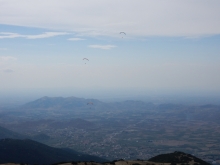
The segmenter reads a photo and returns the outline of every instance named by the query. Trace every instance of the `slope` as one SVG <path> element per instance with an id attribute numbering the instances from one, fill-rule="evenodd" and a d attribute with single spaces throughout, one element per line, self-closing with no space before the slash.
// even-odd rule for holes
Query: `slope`
<path id="1" fill-rule="evenodd" d="M 107 160 L 98 157 L 84 154 L 68 149 L 61 149 L 50 147 L 41 143 L 31 140 L 27 139 L 23 140 L 11 139 L 1 139 L 0 142 L 0 163 L 6 163 L 11 162 L 18 163 L 39 164 L 50 164 L 63 161 L 93 161 L 102 162 Z"/>

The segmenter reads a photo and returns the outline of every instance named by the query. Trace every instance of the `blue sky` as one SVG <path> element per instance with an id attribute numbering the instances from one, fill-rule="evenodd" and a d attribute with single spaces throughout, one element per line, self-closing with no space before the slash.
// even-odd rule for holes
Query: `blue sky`
<path id="1" fill-rule="evenodd" d="M 219 1 L 197 0 L 193 1 L 171 0 L 163 1 L 157 0 L 153 1 L 147 0 L 132 1 L 100 0 L 81 1 L 75 0 L 66 0 L 30 1 L 0 0 L 0 90 L 2 96 L 16 94 L 32 95 L 96 97 L 108 96 L 113 97 L 131 95 L 145 95 L 170 93 L 206 95 L 215 95 L 220 93 L 220 20 Z M 89 59 L 85 65 L 84 57 Z M 127 35 L 119 33 L 123 30 Z"/>

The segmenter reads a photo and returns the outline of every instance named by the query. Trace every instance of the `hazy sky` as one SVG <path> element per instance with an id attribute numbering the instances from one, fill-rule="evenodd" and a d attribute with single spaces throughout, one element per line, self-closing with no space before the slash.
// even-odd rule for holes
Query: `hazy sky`
<path id="1" fill-rule="evenodd" d="M 200 93 L 219 94 L 220 88 L 220 0 L 214 0 L 92 0 L 0 0 L 0 95 L 12 94 L 16 92 L 20 94 L 32 94 L 60 96 L 64 95 L 75 96 L 89 96 L 93 94 L 117 95 L 124 94 L 140 95 L 154 93 Z M 119 34 L 123 31 L 127 34 Z M 88 58 L 89 61 L 82 60 Z"/>

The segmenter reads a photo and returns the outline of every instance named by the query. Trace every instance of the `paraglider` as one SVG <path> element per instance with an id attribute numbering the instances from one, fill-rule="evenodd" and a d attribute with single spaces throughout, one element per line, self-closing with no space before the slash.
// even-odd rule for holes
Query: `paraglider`
<path id="1" fill-rule="evenodd" d="M 83 62 L 85 60 L 86 61 L 90 61 L 86 58 L 83 58 Z M 85 63 L 86 65 L 86 62 Z"/>
<path id="2" fill-rule="evenodd" d="M 118 34 L 122 35 L 122 39 L 125 34 L 126 36 L 126 33 L 125 32 L 121 32 Z"/>
<path id="3" fill-rule="evenodd" d="M 92 105 L 93 107 L 93 102 L 88 102 L 87 105 L 90 106 L 90 110 Z"/>
<path id="4" fill-rule="evenodd" d="M 124 32 L 120 32 L 120 34 L 122 34 L 126 35 L 126 33 Z"/>
<path id="5" fill-rule="evenodd" d="M 93 105 L 93 102 L 88 102 L 87 105 Z"/>

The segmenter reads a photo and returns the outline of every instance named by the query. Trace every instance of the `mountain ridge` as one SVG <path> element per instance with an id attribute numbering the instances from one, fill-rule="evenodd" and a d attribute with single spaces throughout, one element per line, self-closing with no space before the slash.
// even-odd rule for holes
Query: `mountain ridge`
<path id="1" fill-rule="evenodd" d="M 27 136 L 22 135 L 18 133 L 12 131 L 1 126 L 0 127 L 0 139 L 8 138 L 12 138 L 21 139 L 27 138 Z"/>
<path id="2" fill-rule="evenodd" d="M 62 108 L 66 109 L 74 107 L 79 108 L 80 108 L 87 105 L 87 103 L 92 102 L 93 102 L 96 104 L 104 103 L 96 99 L 92 99 L 78 98 L 73 96 L 64 98 L 65 97 L 51 97 L 45 96 L 43 97 L 38 99 L 27 103 L 19 107 L 26 109 L 31 108 L 39 109 L 45 108 L 43 109 L 56 108 Z"/>
<path id="3" fill-rule="evenodd" d="M 6 138 L 8 139 L 1 139 L 0 142 L 0 163 L 7 163 L 11 162 L 18 163 L 39 164 L 51 164 L 63 161 L 93 161 L 102 162 L 107 161 L 106 159 L 95 156 L 90 155 L 81 153 L 78 152 L 70 149 L 58 148 L 51 147 L 41 143 L 28 139 L 12 139 Z"/>

